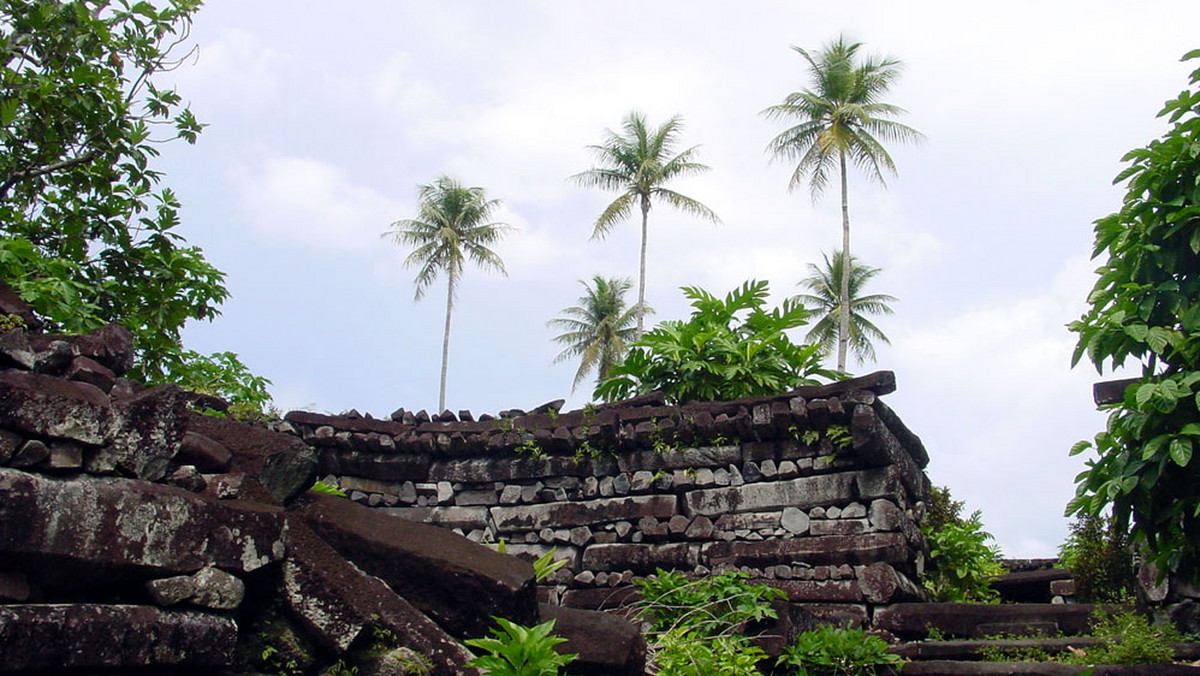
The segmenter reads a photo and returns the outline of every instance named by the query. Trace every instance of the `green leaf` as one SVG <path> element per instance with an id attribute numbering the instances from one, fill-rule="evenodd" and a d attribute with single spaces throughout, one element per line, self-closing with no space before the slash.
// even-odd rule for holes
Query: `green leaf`
<path id="1" fill-rule="evenodd" d="M 1177 437 L 1171 441 L 1170 448 L 1170 456 L 1173 461 L 1181 467 L 1186 466 L 1190 461 L 1193 451 L 1193 445 L 1191 440 L 1183 437 Z"/>

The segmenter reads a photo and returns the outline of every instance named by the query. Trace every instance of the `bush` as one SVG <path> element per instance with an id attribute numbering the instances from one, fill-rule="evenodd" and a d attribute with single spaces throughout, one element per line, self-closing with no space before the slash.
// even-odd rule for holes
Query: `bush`
<path id="1" fill-rule="evenodd" d="M 1059 565 L 1069 569 L 1075 582 L 1075 595 L 1078 601 L 1086 603 L 1120 603 L 1132 600 L 1137 586 L 1133 563 L 1133 553 L 1129 533 L 1118 528 L 1110 518 L 1087 515 L 1080 515 L 1071 526 L 1071 532 L 1059 551 Z"/>
<path id="2" fill-rule="evenodd" d="M 797 676 L 873 676 L 881 665 L 901 669 L 903 660 L 900 656 L 889 652 L 887 643 L 878 637 L 869 635 L 860 629 L 824 627 L 801 633 L 778 659 L 777 665 L 795 667 Z"/>
<path id="3" fill-rule="evenodd" d="M 1171 644 L 1185 639 L 1172 625 L 1154 625 L 1144 617 L 1132 611 L 1113 614 L 1105 614 L 1098 612 L 1093 622 L 1093 635 L 1102 642 L 1082 654 L 1071 653 L 1067 660 L 1075 663 L 1125 665 L 1169 663 L 1174 660 L 1174 650 Z"/>
<path id="4" fill-rule="evenodd" d="M 986 544 L 993 536 L 982 529 L 981 513 L 977 510 L 969 518 L 958 523 L 950 523 L 933 530 L 928 524 L 921 529 L 930 545 L 930 561 L 924 583 L 926 588 L 938 602 L 998 602 L 998 594 L 990 585 L 993 580 L 1006 571 L 999 562 L 1000 554 L 998 546 Z"/>
<path id="5" fill-rule="evenodd" d="M 647 625 L 648 660 L 660 673 L 680 676 L 718 674 L 753 676 L 758 673 L 755 666 L 766 657 L 765 653 L 749 644 L 749 639 L 742 633 L 747 623 L 777 616 L 771 605 L 772 601 L 787 597 L 783 591 L 764 585 L 747 583 L 748 574 L 736 571 L 691 580 L 681 573 L 659 569 L 654 577 L 635 580 L 642 593 L 642 598 L 636 605 L 637 618 Z"/>

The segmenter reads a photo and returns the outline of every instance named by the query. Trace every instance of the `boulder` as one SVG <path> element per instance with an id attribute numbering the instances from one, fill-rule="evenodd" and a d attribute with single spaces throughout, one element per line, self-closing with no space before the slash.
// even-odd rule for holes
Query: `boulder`
<path id="1" fill-rule="evenodd" d="M 368 574 L 379 577 L 396 592 L 455 637 L 485 636 L 492 616 L 502 616 L 526 626 L 537 618 L 535 582 L 531 565 L 439 528 L 392 517 L 342 498 L 310 492 L 293 507 L 293 513 L 342 555 Z"/>

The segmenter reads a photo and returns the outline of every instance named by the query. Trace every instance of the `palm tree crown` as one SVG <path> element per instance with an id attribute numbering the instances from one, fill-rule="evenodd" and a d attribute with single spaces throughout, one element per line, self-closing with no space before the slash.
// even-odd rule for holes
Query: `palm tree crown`
<path id="1" fill-rule="evenodd" d="M 429 286 L 443 272 L 447 278 L 447 298 L 438 411 L 444 410 L 451 317 L 459 283 L 468 259 L 483 268 L 507 274 L 503 261 L 490 247 L 500 240 L 511 227 L 490 220 L 501 201 L 487 198 L 483 188 L 464 186 L 453 178 L 443 175 L 430 184 L 418 186 L 418 218 L 396 220 L 382 236 L 390 237 L 396 244 L 415 247 L 405 260 L 405 267 L 417 267 L 415 300 L 420 300 Z"/>
<path id="2" fill-rule="evenodd" d="M 812 199 L 817 199 L 828 185 L 830 171 L 836 166 L 840 177 L 843 229 L 842 246 L 843 266 L 850 267 L 850 232 L 847 193 L 847 162 L 857 165 L 869 178 L 884 182 L 884 171 L 896 174 L 894 163 L 882 141 L 918 141 L 923 137 L 919 132 L 892 119 L 904 113 L 904 109 L 880 100 L 899 77 L 902 65 L 897 59 L 872 56 L 859 59 L 861 43 L 849 42 L 843 35 L 815 54 L 798 47 L 793 47 L 807 62 L 813 87 L 788 94 L 783 102 L 762 111 L 767 117 L 796 123 L 771 140 L 768 149 L 777 158 L 798 161 L 787 186 L 791 191 L 808 176 Z M 838 370 L 844 370 L 850 331 L 848 278 L 844 278 L 840 294 L 842 311 L 838 339 Z"/>
<path id="3" fill-rule="evenodd" d="M 795 298 L 821 317 L 807 333 L 808 339 L 821 345 L 828 353 L 833 350 L 838 340 L 841 309 L 840 291 L 844 267 L 842 252 L 835 251 L 832 257 L 823 253 L 824 265 L 807 264 L 811 274 L 799 283 L 812 293 L 798 294 Z M 859 364 L 875 360 L 874 340 L 890 345 L 889 339 L 874 323 L 867 319 L 867 315 L 890 315 L 894 313 L 888 303 L 897 301 L 895 297 L 885 294 L 862 295 L 863 287 L 882 270 L 860 264 L 856 256 L 851 256 L 849 283 L 851 325 L 848 344 Z"/>
<path id="4" fill-rule="evenodd" d="M 628 218 L 636 207 L 640 209 L 642 222 L 638 299 L 638 306 L 645 306 L 647 219 L 653 199 L 658 199 L 679 210 L 716 223 L 720 221 L 713 211 L 698 201 L 667 188 L 665 184 L 674 178 L 708 171 L 709 167 L 695 161 L 698 147 L 690 147 L 675 154 L 676 138 L 682 126 L 682 117 L 675 116 L 656 128 L 651 128 L 642 114 L 635 111 L 628 114 L 622 124 L 622 134 L 607 130 L 608 137 L 602 144 L 587 146 L 596 156 L 597 166 L 573 176 L 573 180 L 586 187 L 596 187 L 621 194 L 606 207 L 594 224 L 592 239 L 602 238 L 618 223 Z M 643 313 L 638 313 L 635 335 L 640 337 L 643 327 Z"/>
<path id="5" fill-rule="evenodd" d="M 549 321 L 548 325 L 566 331 L 553 339 L 566 347 L 555 359 L 555 364 L 573 357 L 580 357 L 580 365 L 573 380 L 573 390 L 595 369 L 598 381 L 606 380 L 612 367 L 624 360 L 627 344 L 634 339 L 635 324 L 641 308 L 627 305 L 625 295 L 633 285 L 629 278 L 605 278 L 598 274 L 593 276 L 591 285 L 580 279 L 586 291 L 578 300 L 579 304 L 561 310 L 562 316 Z"/>

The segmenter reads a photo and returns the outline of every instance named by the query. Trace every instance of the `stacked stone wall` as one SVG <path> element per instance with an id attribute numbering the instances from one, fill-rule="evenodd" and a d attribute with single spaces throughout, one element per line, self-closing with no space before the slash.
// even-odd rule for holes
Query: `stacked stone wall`
<path id="1" fill-rule="evenodd" d="M 802 388 L 786 395 L 669 407 L 655 396 L 562 414 L 559 401 L 532 412 L 506 411 L 497 417 L 397 411 L 388 421 L 352 414 L 336 416 L 294 411 L 276 429 L 296 435 L 318 450 L 318 474 L 348 493 L 351 499 L 397 517 L 451 529 L 478 543 L 504 542 L 508 552 L 532 559 L 551 551 L 567 564 L 541 583 L 543 601 L 579 608 L 615 608 L 630 599 L 632 579 L 665 568 L 700 574 L 737 569 L 786 591 L 793 602 L 813 603 L 816 611 L 866 622 L 872 606 L 923 598 L 918 582 L 927 548 L 917 527 L 928 495 L 925 448 L 879 397 L 894 390 L 892 373 L 883 372 L 831 385 Z"/>

